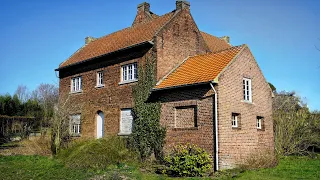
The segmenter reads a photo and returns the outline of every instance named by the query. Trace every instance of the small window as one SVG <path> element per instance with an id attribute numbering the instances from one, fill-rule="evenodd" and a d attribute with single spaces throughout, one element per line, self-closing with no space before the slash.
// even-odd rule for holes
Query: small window
<path id="1" fill-rule="evenodd" d="M 103 72 L 101 71 L 102 72 L 98 72 L 97 75 L 97 87 L 99 87 L 104 86 L 103 81 Z"/>
<path id="2" fill-rule="evenodd" d="M 232 113 L 231 121 L 232 127 L 233 128 L 238 128 L 239 126 L 239 119 L 240 115 L 239 117 L 240 114 L 236 113 Z"/>
<path id="3" fill-rule="evenodd" d="M 71 134 L 75 136 L 80 135 L 81 131 L 80 115 L 81 114 L 75 114 L 77 115 L 72 115 L 70 118 L 70 125 L 71 123 L 70 128 Z"/>
<path id="4" fill-rule="evenodd" d="M 251 83 L 251 79 L 245 78 L 243 78 L 243 95 L 244 101 L 251 102 L 252 102 L 252 98 Z"/>
<path id="5" fill-rule="evenodd" d="M 74 77 L 76 78 L 72 78 L 71 83 L 71 92 L 81 92 L 82 90 L 82 78 L 80 77 Z"/>
<path id="6" fill-rule="evenodd" d="M 257 120 L 256 125 L 257 125 L 257 129 L 263 129 L 263 122 L 264 118 L 260 116 L 257 116 Z"/>
<path id="7" fill-rule="evenodd" d="M 138 76 L 137 63 L 131 63 L 133 64 L 129 64 L 122 66 L 122 76 L 121 81 L 124 82 L 129 82 L 138 80 Z"/>

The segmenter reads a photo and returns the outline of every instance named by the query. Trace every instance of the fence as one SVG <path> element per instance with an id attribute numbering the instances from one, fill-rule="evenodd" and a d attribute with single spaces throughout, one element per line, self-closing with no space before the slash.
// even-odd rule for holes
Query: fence
<path id="1" fill-rule="evenodd" d="M 22 138 L 30 135 L 31 131 L 33 131 L 39 127 L 39 120 L 35 118 L 31 117 L 26 117 L 16 116 L 12 117 L 10 116 L 6 116 L 0 115 L 0 145 L 2 140 L 2 142 L 4 142 L 11 138 L 15 136 L 18 136 Z"/>

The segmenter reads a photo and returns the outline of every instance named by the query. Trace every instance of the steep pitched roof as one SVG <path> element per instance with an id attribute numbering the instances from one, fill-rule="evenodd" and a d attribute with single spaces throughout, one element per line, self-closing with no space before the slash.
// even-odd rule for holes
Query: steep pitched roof
<path id="1" fill-rule="evenodd" d="M 159 29 L 163 26 L 170 20 L 174 13 L 175 12 L 171 12 L 159 17 L 154 16 L 154 20 L 134 26 L 127 28 L 121 30 L 97 39 L 87 44 L 81 48 L 65 61 L 61 63 L 59 68 L 74 64 L 86 60 L 99 56 L 118 50 L 124 48 L 137 44 L 147 41 L 150 41 Z"/>
<path id="2" fill-rule="evenodd" d="M 173 71 L 166 76 L 163 80 L 157 83 L 155 89 L 162 89 L 172 87 L 202 83 L 212 81 L 218 76 L 240 52 L 240 51 L 246 47 L 246 45 L 239 46 L 235 46 L 225 50 L 219 52 L 200 55 L 194 56 L 187 59 L 178 67 Z"/>
<path id="3" fill-rule="evenodd" d="M 224 40 L 209 34 L 204 32 L 201 32 L 201 34 L 208 46 L 211 51 L 212 52 L 216 52 L 227 49 L 231 47 L 231 45 L 229 44 Z"/>

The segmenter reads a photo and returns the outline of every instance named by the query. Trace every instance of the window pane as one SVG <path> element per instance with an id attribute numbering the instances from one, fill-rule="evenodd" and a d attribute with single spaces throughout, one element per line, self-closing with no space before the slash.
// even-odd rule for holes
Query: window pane
<path id="1" fill-rule="evenodd" d="M 128 66 L 129 70 L 129 78 L 127 79 L 132 80 L 133 79 L 133 75 L 132 72 L 133 74 L 132 69 L 132 65 L 130 65 Z"/>
<path id="2" fill-rule="evenodd" d="M 134 66 L 134 79 L 138 79 L 137 65 L 137 63 L 135 63 Z"/>

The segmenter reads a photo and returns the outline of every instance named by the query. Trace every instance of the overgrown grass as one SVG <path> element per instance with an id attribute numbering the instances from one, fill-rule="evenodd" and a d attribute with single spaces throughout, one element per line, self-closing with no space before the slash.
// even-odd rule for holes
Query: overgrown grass
<path id="1" fill-rule="evenodd" d="M 309 157 L 287 157 L 280 159 L 278 167 L 264 169 L 247 171 L 233 170 L 219 172 L 216 177 L 204 178 L 197 177 L 191 178 L 172 178 L 155 174 L 150 171 L 147 171 L 139 166 L 128 165 L 124 164 L 118 166 L 114 165 L 102 170 L 91 170 L 80 168 L 67 168 L 60 162 L 52 158 L 39 156 L 0 156 L 0 179 L 80 179 L 121 179 L 126 178 L 127 180 L 132 179 L 145 180 L 143 179 L 154 180 L 179 180 L 183 179 L 196 180 L 204 180 L 212 178 L 217 179 L 232 179 L 230 178 L 238 179 L 253 180 L 260 179 L 264 180 L 275 179 L 320 179 L 320 156 L 311 160 Z"/>
<path id="2" fill-rule="evenodd" d="M 307 179 L 320 179 L 320 156 L 318 155 L 317 157 L 312 159 L 308 157 L 302 156 L 291 156 L 280 159 L 278 166 L 273 168 L 262 169 L 250 171 L 246 171 L 236 176 L 239 179 L 246 179 L 244 180 L 257 179 L 263 180 L 272 179 Z"/>
<path id="3" fill-rule="evenodd" d="M 11 142 L 4 144 L 0 145 L 0 155 L 36 155 L 47 156 L 51 156 L 50 143 L 50 138 L 46 136 L 42 136 L 38 137 L 31 137 L 28 139 L 23 139 L 22 141 L 18 142 Z"/>
<path id="4" fill-rule="evenodd" d="M 14 180 L 21 179 L 80 179 L 87 179 L 94 174 L 86 171 L 87 170 L 76 169 L 78 170 L 72 169 L 68 169 L 64 167 L 64 165 L 53 159 L 48 157 L 38 156 L 24 156 L 21 155 L 17 156 L 0 156 L 0 179 L 10 179 Z"/>
<path id="5" fill-rule="evenodd" d="M 120 165 L 124 163 L 133 162 L 136 158 L 135 154 L 131 153 L 126 147 L 126 142 L 120 137 L 114 136 L 110 136 L 96 140 L 92 140 L 76 141 L 67 148 L 62 150 L 58 153 L 57 158 L 65 164 L 66 166 L 74 168 L 80 168 L 101 169 L 105 169 L 109 166 L 116 165 Z"/>

